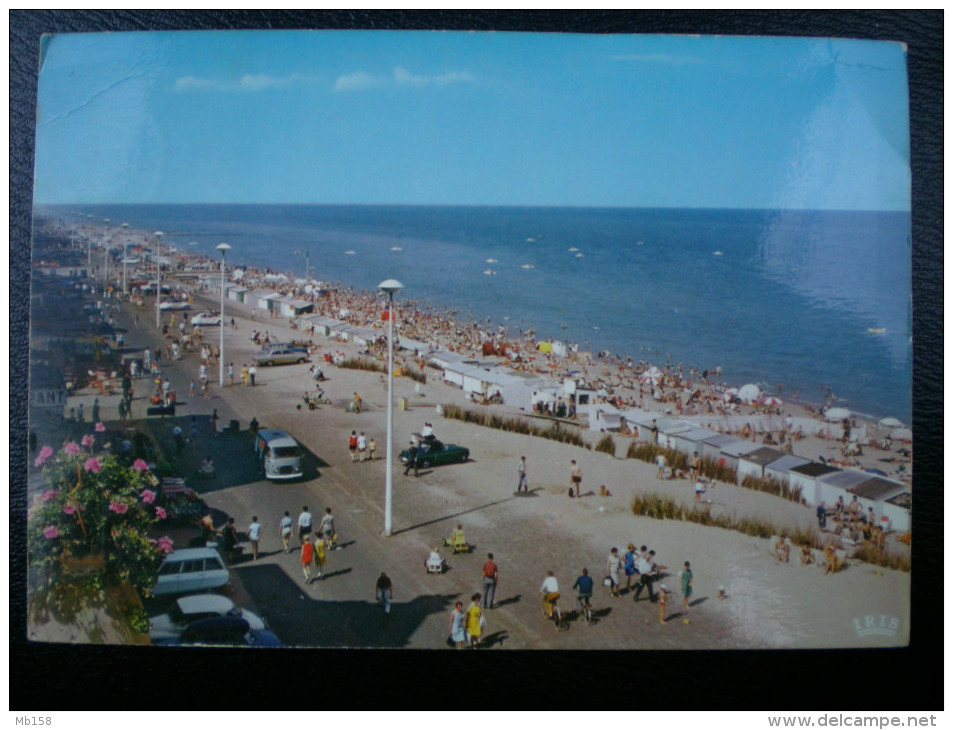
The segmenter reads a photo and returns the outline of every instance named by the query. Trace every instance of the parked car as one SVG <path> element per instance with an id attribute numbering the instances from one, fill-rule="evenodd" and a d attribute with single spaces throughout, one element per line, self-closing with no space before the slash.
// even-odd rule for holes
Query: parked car
<path id="1" fill-rule="evenodd" d="M 197 314 L 190 320 L 192 325 L 205 326 L 205 325 L 214 326 L 218 326 L 221 324 L 222 320 L 221 314 L 216 311 L 210 311 Z"/>
<path id="2" fill-rule="evenodd" d="M 255 648 L 282 647 L 282 643 L 274 633 L 268 629 L 259 629 L 251 628 L 250 623 L 243 618 L 230 616 L 199 620 L 192 623 L 174 640 L 169 642 L 170 645 L 242 646 Z"/>
<path id="3" fill-rule="evenodd" d="M 188 548 L 174 551 L 167 555 L 159 569 L 157 579 L 152 591 L 156 596 L 202 592 L 221 587 L 230 583 L 230 574 L 219 552 L 213 548 Z"/>
<path id="4" fill-rule="evenodd" d="M 151 627 L 150 638 L 153 644 L 167 643 L 176 639 L 193 623 L 204 619 L 230 617 L 245 619 L 252 630 L 263 630 L 268 628 L 264 620 L 252 612 L 236 606 L 228 597 L 212 593 L 179 597 L 167 613 L 150 618 Z"/>
<path id="5" fill-rule="evenodd" d="M 309 354 L 307 349 L 298 347 L 271 347 L 253 356 L 252 358 L 257 365 L 267 366 L 279 364 L 300 363 L 306 362 L 309 358 Z"/>
<path id="6" fill-rule="evenodd" d="M 414 454 L 418 453 L 418 467 L 423 468 L 428 468 L 433 465 L 440 465 L 454 463 L 462 463 L 469 460 L 469 449 L 453 444 L 445 444 L 435 439 L 420 441 L 419 446 L 406 449 L 400 453 L 400 461 L 406 465 L 411 462 Z"/>
<path id="7" fill-rule="evenodd" d="M 160 311 L 174 311 L 187 310 L 191 309 L 191 305 L 187 301 L 171 300 L 167 300 L 160 302 L 159 307 Z"/>

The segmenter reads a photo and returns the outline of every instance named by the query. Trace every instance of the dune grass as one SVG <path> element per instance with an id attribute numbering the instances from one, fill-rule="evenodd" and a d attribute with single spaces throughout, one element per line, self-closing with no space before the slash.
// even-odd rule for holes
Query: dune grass
<path id="1" fill-rule="evenodd" d="M 446 404 L 442 406 L 443 417 L 457 420 L 499 430 L 545 438 L 591 450 L 592 446 L 576 432 L 560 427 L 559 423 L 555 422 L 549 427 L 544 429 L 518 418 L 507 418 L 494 413 L 490 413 L 463 408 L 456 405 Z"/>

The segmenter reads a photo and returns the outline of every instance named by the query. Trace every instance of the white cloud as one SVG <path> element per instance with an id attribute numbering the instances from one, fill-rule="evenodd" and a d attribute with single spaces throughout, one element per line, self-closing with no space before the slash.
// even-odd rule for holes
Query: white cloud
<path id="1" fill-rule="evenodd" d="M 191 76 L 180 77 L 175 81 L 174 89 L 178 91 L 235 91 L 256 92 L 274 89 L 284 89 L 317 83 L 317 78 L 293 74 L 283 77 L 277 77 L 266 74 L 247 74 L 236 80 L 229 80 L 202 78 Z"/>
<path id="2" fill-rule="evenodd" d="M 381 84 L 379 79 L 363 71 L 357 71 L 352 73 L 344 75 L 338 78 L 333 88 L 333 92 L 350 91 L 358 91 L 373 88 Z"/>
<path id="3" fill-rule="evenodd" d="M 658 63 L 677 66 L 688 65 L 694 65 L 704 63 L 702 59 L 690 56 L 679 56 L 668 54 L 632 54 L 612 56 L 612 59 L 619 61 L 629 61 L 651 63 Z"/>

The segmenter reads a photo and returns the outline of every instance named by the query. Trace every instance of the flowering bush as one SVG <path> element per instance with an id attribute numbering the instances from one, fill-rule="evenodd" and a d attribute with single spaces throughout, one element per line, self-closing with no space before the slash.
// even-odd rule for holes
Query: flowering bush
<path id="1" fill-rule="evenodd" d="M 67 443 L 58 453 L 48 446 L 42 447 L 34 463 L 41 468 L 50 488 L 36 496 L 28 517 L 28 554 L 31 567 L 43 573 L 52 587 L 57 581 L 69 581 L 86 572 L 81 566 L 84 558 L 95 556 L 101 560 L 105 581 L 116 583 L 128 582 L 143 596 L 148 596 L 163 556 L 172 550 L 172 541 L 167 536 L 153 541 L 147 533 L 159 521 L 165 519 L 166 513 L 155 504 L 157 479 L 140 459 L 129 468 L 113 455 L 94 456 L 95 436 L 87 435 L 81 439 L 82 448 L 74 442 Z"/>

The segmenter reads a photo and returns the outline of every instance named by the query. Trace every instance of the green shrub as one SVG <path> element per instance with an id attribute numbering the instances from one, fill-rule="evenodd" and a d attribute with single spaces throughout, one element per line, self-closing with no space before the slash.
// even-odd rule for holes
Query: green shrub
<path id="1" fill-rule="evenodd" d="M 599 441 L 594 448 L 595 451 L 608 454 L 613 457 L 615 457 L 616 450 L 616 446 L 614 441 L 610 435 L 606 434 Z"/>
<path id="2" fill-rule="evenodd" d="M 576 431 L 561 428 L 559 423 L 555 422 L 546 429 L 540 428 L 519 418 L 507 418 L 495 413 L 469 410 L 456 405 L 447 404 L 442 406 L 442 412 L 444 417 L 495 429 L 554 440 L 561 443 L 565 443 L 587 449 L 592 449 L 591 445 Z"/>

